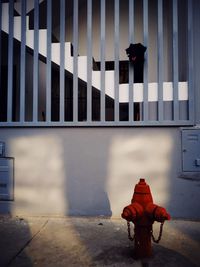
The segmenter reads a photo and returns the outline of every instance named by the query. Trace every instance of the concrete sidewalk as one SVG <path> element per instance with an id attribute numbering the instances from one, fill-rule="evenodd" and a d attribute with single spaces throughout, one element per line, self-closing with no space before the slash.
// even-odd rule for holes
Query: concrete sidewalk
<path id="1" fill-rule="evenodd" d="M 170 267 L 174 266 L 187 267 L 200 267 L 200 222 L 174 220 L 165 223 L 162 239 L 158 245 L 153 245 L 154 255 L 149 261 L 136 261 L 133 257 L 133 242 L 129 241 L 127 237 L 127 226 L 125 221 L 121 219 L 107 219 L 102 217 L 94 218 L 68 218 L 29 217 L 15 217 L 13 218 L 2 216 L 0 218 L 0 266 L 23 267 L 39 266 L 40 267 L 68 267 L 75 266 L 79 267 L 96 266 L 111 266 L 115 267 L 122 266 L 163 267 Z M 154 227 L 155 236 L 159 234 L 159 224 L 155 222 Z"/>

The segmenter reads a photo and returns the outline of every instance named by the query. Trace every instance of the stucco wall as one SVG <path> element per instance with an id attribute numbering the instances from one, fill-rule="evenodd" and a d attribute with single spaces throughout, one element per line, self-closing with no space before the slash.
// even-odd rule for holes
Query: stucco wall
<path id="1" fill-rule="evenodd" d="M 199 190 L 200 181 L 184 180 L 178 177 L 181 167 L 181 148 L 180 129 L 176 128 L 50 128 L 20 128 L 16 129 L 0 129 L 0 140 L 6 141 L 6 155 L 15 157 L 15 202 L 0 202 L 0 212 L 7 210 L 13 214 L 50 215 L 99 215 L 120 216 L 123 207 L 130 203 L 134 186 L 141 177 L 145 177 L 151 188 L 156 203 L 165 206 L 173 217 L 200 219 L 199 203 L 200 199 Z"/>

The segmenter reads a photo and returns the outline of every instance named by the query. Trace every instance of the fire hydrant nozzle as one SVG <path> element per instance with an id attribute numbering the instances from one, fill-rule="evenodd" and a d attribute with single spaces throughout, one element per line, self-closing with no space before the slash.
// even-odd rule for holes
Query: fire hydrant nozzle
<path id="1" fill-rule="evenodd" d="M 130 237 L 130 222 L 133 222 L 135 226 L 134 230 L 135 232 L 134 236 L 135 246 L 135 258 L 142 258 L 149 257 L 152 255 L 151 238 L 152 237 L 154 242 L 159 242 L 161 238 L 162 232 L 163 224 L 165 220 L 170 220 L 170 216 L 167 212 L 165 208 L 159 206 L 153 203 L 153 199 L 151 193 L 149 185 L 146 183 L 144 178 L 141 178 L 138 184 L 136 184 L 131 202 L 131 204 L 124 208 L 122 214 L 122 218 L 127 220 L 128 226 L 129 237 Z M 152 228 L 154 221 L 161 222 L 160 234 L 158 240 L 154 239 Z M 132 240 L 134 238 L 130 238 Z"/>

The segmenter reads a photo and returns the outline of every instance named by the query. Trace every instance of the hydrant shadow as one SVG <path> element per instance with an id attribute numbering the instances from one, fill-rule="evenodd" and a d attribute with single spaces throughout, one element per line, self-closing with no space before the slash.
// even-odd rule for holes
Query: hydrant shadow
<path id="1" fill-rule="evenodd" d="M 175 250 L 164 247 L 161 245 L 153 245 L 153 256 L 147 261 L 144 260 L 142 267 L 152 267 L 150 266 L 158 267 L 160 266 L 165 267 L 163 266 L 170 267 L 176 266 L 189 267 L 197 267 L 190 259 Z"/>
<path id="2" fill-rule="evenodd" d="M 197 267 L 191 259 L 175 249 L 177 247 L 171 248 L 165 247 L 161 245 L 153 244 L 153 253 L 151 258 L 139 259 L 134 258 L 134 243 L 127 240 L 126 224 L 120 220 L 112 220 L 100 217 L 87 219 L 81 218 L 75 218 L 70 221 L 73 227 L 73 231 L 79 239 L 80 246 L 82 247 L 82 254 L 80 257 L 80 251 L 72 249 L 73 254 L 69 254 L 71 259 L 81 266 L 103 266 L 124 267 L 122 266 L 130 267 L 172 267 L 176 266 L 187 267 Z M 89 263 L 85 264 L 85 257 L 89 257 Z"/>
<path id="3" fill-rule="evenodd" d="M 146 267 L 172 267 L 176 266 L 187 267 L 197 267 L 197 265 L 193 264 L 190 260 L 181 254 L 175 251 L 158 245 L 154 254 L 151 258 L 143 259 L 134 259 L 133 251 L 132 247 L 127 248 L 117 247 L 111 247 L 104 250 L 100 254 L 93 258 L 93 262 L 97 264 L 96 266 L 119 266 Z"/>
<path id="4" fill-rule="evenodd" d="M 141 266 L 144 267 L 149 267 L 149 263 L 144 261 L 141 261 Z"/>

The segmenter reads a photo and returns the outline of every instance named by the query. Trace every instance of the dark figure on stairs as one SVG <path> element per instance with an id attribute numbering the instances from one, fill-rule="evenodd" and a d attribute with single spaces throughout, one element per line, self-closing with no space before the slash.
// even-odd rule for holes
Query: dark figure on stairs
<path id="1" fill-rule="evenodd" d="M 130 45 L 126 50 L 127 56 L 129 57 L 129 61 L 133 64 L 134 70 L 134 83 L 143 83 L 143 78 L 144 60 L 144 54 L 147 48 L 142 45 L 141 43 L 136 43 L 138 44 L 130 44 Z"/>
<path id="2" fill-rule="evenodd" d="M 135 43 L 137 44 L 130 44 L 130 45 L 126 50 L 127 56 L 129 57 L 129 61 L 133 64 L 134 72 L 134 83 L 143 83 L 143 79 L 144 61 L 144 55 L 147 48 L 140 43 Z M 140 121 L 140 103 L 134 103 L 134 120 L 138 121 L 139 119 Z"/>

